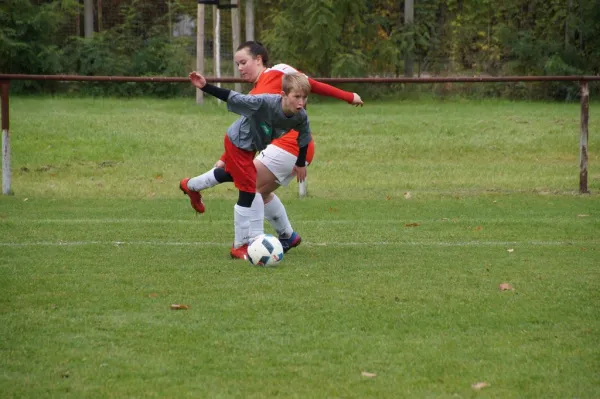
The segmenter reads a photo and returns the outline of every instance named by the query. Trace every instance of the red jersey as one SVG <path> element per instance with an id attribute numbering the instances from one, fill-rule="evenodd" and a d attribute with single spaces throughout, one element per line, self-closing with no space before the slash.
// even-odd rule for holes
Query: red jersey
<path id="1" fill-rule="evenodd" d="M 254 87 L 249 94 L 279 94 L 282 90 L 282 78 L 283 74 L 287 74 L 300 72 L 287 64 L 278 64 L 263 71 L 259 77 Z M 311 92 L 317 94 L 337 98 L 352 104 L 354 97 L 353 93 L 347 92 L 309 78 L 309 82 L 311 86 Z M 298 156 L 299 152 L 297 141 L 298 132 L 293 130 L 274 140 L 270 143 L 292 154 Z M 311 140 L 308 148 L 306 160 L 310 163 L 314 155 L 314 141 Z"/>

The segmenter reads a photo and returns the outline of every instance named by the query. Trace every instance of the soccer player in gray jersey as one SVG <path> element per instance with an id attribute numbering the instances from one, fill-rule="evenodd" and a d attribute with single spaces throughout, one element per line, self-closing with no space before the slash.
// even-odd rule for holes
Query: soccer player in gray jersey
<path id="1" fill-rule="evenodd" d="M 312 138 L 308 118 L 304 107 L 311 88 L 307 76 L 299 73 L 287 74 L 282 77 L 282 92 L 278 94 L 245 95 L 208 84 L 203 76 L 196 72 L 191 72 L 189 77 L 193 85 L 207 93 L 227 102 L 228 110 L 242 116 L 228 128 L 224 143 L 226 168 L 220 173 L 215 173 L 216 169 L 212 169 L 200 177 L 204 183 L 199 191 L 212 187 L 220 183 L 233 180 L 234 184 L 239 191 L 238 201 L 234 207 L 234 242 L 230 253 L 232 258 L 247 259 L 247 246 L 257 236 L 264 233 L 264 206 L 262 196 L 256 194 L 256 179 L 257 173 L 253 161 L 256 151 L 261 151 L 275 138 L 279 137 L 293 129 L 299 132 L 297 141 L 300 149 L 294 170 L 299 181 L 303 181 L 306 176 L 306 156 L 308 145 Z M 204 208 L 199 192 L 190 190 L 180 184 L 181 191 L 190 196 L 199 196 L 196 201 L 199 205 L 196 211 L 203 214 Z"/>

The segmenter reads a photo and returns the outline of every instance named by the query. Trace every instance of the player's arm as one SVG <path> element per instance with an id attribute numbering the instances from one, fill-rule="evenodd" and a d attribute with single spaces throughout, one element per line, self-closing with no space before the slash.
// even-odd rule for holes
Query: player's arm
<path id="1" fill-rule="evenodd" d="M 309 82 L 311 86 L 311 92 L 320 95 L 332 97 L 345 101 L 350 104 L 357 106 L 363 106 L 363 101 L 357 93 L 353 93 L 342 90 L 328 84 L 320 82 L 309 77 Z"/>
<path id="2" fill-rule="evenodd" d="M 201 90 L 206 93 L 211 95 L 223 101 L 227 102 L 231 93 L 231 90 L 222 88 L 206 83 L 206 84 Z"/>
<path id="3" fill-rule="evenodd" d="M 260 108 L 263 103 L 263 98 L 259 95 L 255 96 L 242 94 L 232 90 L 222 88 L 209 84 L 203 76 L 197 72 L 191 72 L 189 75 L 190 80 L 194 86 L 211 95 L 227 103 L 228 110 L 239 115 L 250 117 Z"/>
<path id="4" fill-rule="evenodd" d="M 200 89 L 204 92 L 213 96 L 223 101 L 227 102 L 230 94 L 231 90 L 221 88 L 217 86 L 212 85 L 207 82 L 204 76 L 197 72 L 195 70 L 189 74 L 190 81 L 196 88 Z"/>
<path id="5" fill-rule="evenodd" d="M 306 159 L 309 142 L 312 140 L 312 136 L 307 118 L 302 125 L 298 129 L 298 136 L 297 140 L 299 149 L 299 153 L 295 164 L 293 168 L 293 172 L 295 173 L 298 182 L 304 181 L 306 177 Z"/>
<path id="6" fill-rule="evenodd" d="M 299 167 L 305 167 L 306 165 L 306 159 L 308 147 L 308 144 L 302 147 L 299 147 L 299 152 L 295 165 Z"/>
<path id="7" fill-rule="evenodd" d="M 299 154 L 296 163 L 293 168 L 293 174 L 295 174 L 298 182 L 303 182 L 306 178 L 306 156 L 308 145 L 300 148 Z"/>

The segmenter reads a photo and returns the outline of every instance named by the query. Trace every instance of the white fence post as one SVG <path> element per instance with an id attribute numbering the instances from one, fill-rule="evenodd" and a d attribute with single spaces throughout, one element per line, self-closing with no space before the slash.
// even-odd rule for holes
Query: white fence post
<path id="1" fill-rule="evenodd" d="M 11 155 L 10 146 L 9 123 L 9 81 L 1 81 L 1 115 L 2 137 L 2 191 L 3 195 L 8 195 L 12 194 L 11 187 L 11 170 L 10 153 Z"/>
<path id="2" fill-rule="evenodd" d="M 302 198 L 306 196 L 307 194 L 307 181 L 305 178 L 305 180 L 299 183 L 299 197 Z"/>
<path id="3" fill-rule="evenodd" d="M 580 179 L 579 190 L 580 194 L 589 193 L 588 188 L 588 131 L 589 109 L 589 90 L 587 81 L 580 81 L 581 89 L 581 99 L 580 136 Z"/>

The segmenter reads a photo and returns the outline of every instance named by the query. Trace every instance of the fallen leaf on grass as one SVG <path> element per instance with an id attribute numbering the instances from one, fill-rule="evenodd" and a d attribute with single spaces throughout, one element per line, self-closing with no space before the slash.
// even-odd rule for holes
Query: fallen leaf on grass
<path id="1" fill-rule="evenodd" d="M 152 293 L 148 294 L 149 299 L 150 298 L 154 298 L 158 297 L 158 294 L 156 293 Z"/>
<path id="2" fill-rule="evenodd" d="M 502 291 L 506 291 L 511 290 L 509 291 L 514 291 L 514 288 L 508 283 L 503 283 L 499 285 L 499 290 Z"/>
<path id="3" fill-rule="evenodd" d="M 420 226 L 420 223 L 416 223 L 417 222 L 413 223 L 409 223 L 405 224 L 405 227 L 416 227 Z"/>
<path id="4" fill-rule="evenodd" d="M 172 304 L 170 307 L 171 310 L 185 310 L 189 309 L 189 307 L 188 305 L 178 304 Z"/>
<path id="5" fill-rule="evenodd" d="M 366 371 L 362 371 L 361 374 L 362 376 L 371 378 L 376 377 L 376 374 L 375 373 L 371 373 Z"/>
<path id="6" fill-rule="evenodd" d="M 478 226 L 474 228 L 474 231 L 479 231 L 483 230 L 483 227 L 482 226 Z"/>
<path id="7" fill-rule="evenodd" d="M 490 384 L 486 382 L 478 382 L 471 385 L 474 390 L 480 390 L 482 389 L 490 386 Z"/>

